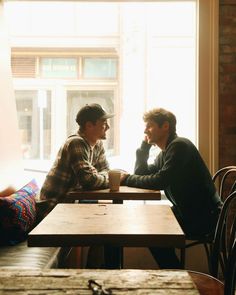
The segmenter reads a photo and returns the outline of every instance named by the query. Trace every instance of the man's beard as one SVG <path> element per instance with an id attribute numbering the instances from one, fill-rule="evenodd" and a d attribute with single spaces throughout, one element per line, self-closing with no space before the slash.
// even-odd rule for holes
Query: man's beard
<path id="1" fill-rule="evenodd" d="M 100 139 L 103 140 L 107 139 L 106 138 L 106 134 L 105 134 L 103 135 L 102 135 Z"/>

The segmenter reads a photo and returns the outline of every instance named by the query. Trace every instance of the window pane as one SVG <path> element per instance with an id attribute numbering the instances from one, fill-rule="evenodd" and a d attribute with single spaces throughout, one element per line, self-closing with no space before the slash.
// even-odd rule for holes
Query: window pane
<path id="1" fill-rule="evenodd" d="M 41 61 L 41 74 L 43 78 L 77 78 L 77 59 L 75 58 L 42 58 Z"/>
<path id="2" fill-rule="evenodd" d="M 50 159 L 51 157 L 51 92 L 49 91 L 47 91 L 47 98 L 45 107 L 43 107 L 43 130 L 43 142 L 41 142 L 41 146 L 43 150 L 43 159 Z"/>
<path id="3" fill-rule="evenodd" d="M 113 58 L 84 58 L 84 63 L 83 76 L 86 78 L 116 78 L 117 66 L 117 60 Z"/>
<path id="4" fill-rule="evenodd" d="M 68 91 L 67 94 L 67 134 L 68 136 L 73 133 L 77 132 L 78 126 L 75 120 L 77 112 L 82 107 L 87 104 L 93 103 L 97 103 L 101 105 L 108 113 L 114 113 L 114 91 Z M 114 117 L 108 120 L 110 128 L 107 134 L 107 139 L 103 142 L 106 149 L 107 149 L 108 155 L 114 155 L 114 140 L 115 136 L 114 131 Z"/>
<path id="5" fill-rule="evenodd" d="M 19 91 L 15 91 L 17 111 L 21 140 L 22 144 L 21 145 L 23 157 L 25 159 L 50 159 L 51 149 L 51 93 L 48 91 L 21 91 L 17 90 Z"/>
<path id="6" fill-rule="evenodd" d="M 154 107 L 164 107 L 174 112 L 178 119 L 177 131 L 179 135 L 187 137 L 196 142 L 197 117 L 197 87 L 197 57 L 196 53 L 197 43 L 197 1 L 177 1 L 173 0 L 135 3 L 90 3 L 74 2 L 69 4 L 51 3 L 48 8 L 45 19 L 45 5 L 38 1 L 30 4 L 24 3 L 6 3 L 11 9 L 7 10 L 10 23 L 12 44 L 18 44 L 29 52 L 29 56 L 20 50 L 14 54 L 18 59 L 13 62 L 14 84 L 21 88 L 28 84 L 27 90 L 32 85 L 38 89 L 49 87 L 52 91 L 52 127 L 50 115 L 47 124 L 48 128 L 42 126 L 42 122 L 37 118 L 41 123 L 36 133 L 44 129 L 44 136 L 40 133 L 41 138 L 33 150 L 37 152 L 39 159 L 42 153 L 41 142 L 47 142 L 48 146 L 43 149 L 44 158 L 46 149 L 48 154 L 52 143 L 52 159 L 65 137 L 78 128 L 75 122 L 75 116 L 79 108 L 87 102 L 99 102 L 107 109 L 111 108 L 116 114 L 115 118 L 111 120 L 111 127 L 108 140 L 103 142 L 108 145 L 108 150 L 115 167 L 122 165 L 125 170 L 132 171 L 135 159 L 135 151 L 143 137 L 144 124 L 142 118 L 144 112 Z M 50 14 L 55 4 L 55 10 L 59 4 L 59 19 L 66 19 L 70 16 L 69 22 L 64 29 L 56 25 L 57 19 L 50 28 Z M 22 127 L 32 125 L 32 118 L 25 118 L 21 120 L 21 130 L 28 130 L 24 136 L 33 144 L 32 133 L 28 127 Z M 25 55 L 29 58 L 35 58 L 35 69 L 25 65 Z M 41 109 L 41 113 L 45 121 L 46 113 L 51 111 L 47 108 Z M 52 130 L 52 140 L 46 139 Z M 189 110 L 183 114 L 182 105 Z M 44 24 L 36 23 L 43 18 Z M 29 32 L 24 31 L 26 27 L 31 28 Z M 20 21 L 16 20 L 20 12 Z M 29 38 L 21 39 L 26 34 Z M 24 68 L 16 69 L 17 65 Z M 36 73 L 34 78 L 30 73 Z M 44 29 L 49 27 L 49 31 Z"/>

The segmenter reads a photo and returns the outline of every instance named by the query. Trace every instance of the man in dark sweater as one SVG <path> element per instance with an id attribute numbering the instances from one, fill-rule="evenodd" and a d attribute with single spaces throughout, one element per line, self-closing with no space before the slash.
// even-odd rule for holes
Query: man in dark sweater
<path id="1" fill-rule="evenodd" d="M 158 108 L 145 113 L 143 118 L 146 125 L 145 132 L 145 139 L 136 153 L 135 174 L 127 176 L 123 183 L 125 185 L 149 189 L 164 190 L 166 196 L 172 204 L 173 211 L 183 230 L 187 237 L 202 237 L 214 233 L 215 228 L 221 205 L 221 201 L 215 187 L 208 169 L 205 164 L 199 152 L 192 142 L 186 138 L 178 137 L 176 133 L 176 118 L 174 114 L 162 108 Z M 160 268 L 180 268 L 181 266 L 173 248 L 166 248 L 152 247 L 150 250 L 154 257 Z M 153 164 L 148 164 L 149 152 L 151 145 L 157 145 L 161 150 Z"/>

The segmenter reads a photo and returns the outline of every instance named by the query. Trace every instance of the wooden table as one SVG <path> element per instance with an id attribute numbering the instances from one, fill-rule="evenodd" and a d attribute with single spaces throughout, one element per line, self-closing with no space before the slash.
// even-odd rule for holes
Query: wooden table
<path id="1" fill-rule="evenodd" d="M 123 265 L 123 254 L 122 247 L 149 247 L 151 246 L 176 247 L 180 248 L 185 246 L 185 236 L 172 211 L 168 205 L 158 205 L 110 204 L 59 204 L 28 234 L 28 246 L 44 247 L 67 246 L 71 247 L 82 246 L 92 246 L 97 245 L 111 247 L 118 247 L 119 261 L 121 269 Z"/>
<path id="2" fill-rule="evenodd" d="M 123 203 L 123 200 L 159 200 L 161 199 L 161 195 L 160 191 L 130 187 L 126 186 L 120 186 L 120 187 L 119 191 L 110 191 L 110 189 L 94 190 L 87 191 L 83 190 L 77 191 L 73 191 L 68 193 L 66 198 L 70 201 L 81 200 L 113 200 L 113 203 Z"/>
<path id="3" fill-rule="evenodd" d="M 114 205 L 110 204 L 59 204 L 28 234 L 28 245 L 40 247 L 57 246 L 80 246 L 101 245 L 108 244 L 116 246 L 137 247 L 159 246 L 168 247 L 180 247 L 185 245 L 185 236 L 172 211 L 168 205 L 146 205 L 118 204 Z"/>
<path id="4" fill-rule="evenodd" d="M 92 279 L 106 288 L 111 288 L 112 295 L 134 295 L 138 294 L 153 295 L 162 294 L 171 295 L 210 295 L 215 294 L 215 284 L 208 284 L 202 285 L 190 272 L 178 270 L 102 270 L 86 270 L 64 269 L 38 270 L 6 270 L 0 270 L 0 293 L 3 294 L 25 295 L 30 294 L 55 294 L 59 295 L 66 294 L 76 294 L 91 295 L 92 291 L 88 287 L 88 280 Z M 223 284 L 221 292 L 216 295 L 223 295 Z"/>

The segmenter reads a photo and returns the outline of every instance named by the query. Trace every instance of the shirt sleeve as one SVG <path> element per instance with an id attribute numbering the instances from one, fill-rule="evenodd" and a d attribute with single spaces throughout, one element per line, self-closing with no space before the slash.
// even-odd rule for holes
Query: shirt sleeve
<path id="1" fill-rule="evenodd" d="M 97 155 L 97 160 L 95 166 L 95 167 L 99 173 L 107 173 L 109 169 L 109 164 L 107 160 L 105 150 L 103 145 L 101 141 L 97 148 L 97 151 L 95 152 Z"/>
<path id="2" fill-rule="evenodd" d="M 106 161 L 105 152 L 103 146 L 99 146 L 97 151 L 94 147 L 93 151 L 84 141 L 77 139 L 71 142 L 68 148 L 68 152 L 70 156 L 71 165 L 75 175 L 78 176 L 79 183 L 83 188 L 88 189 L 95 189 L 104 188 L 108 187 L 108 162 Z"/>

